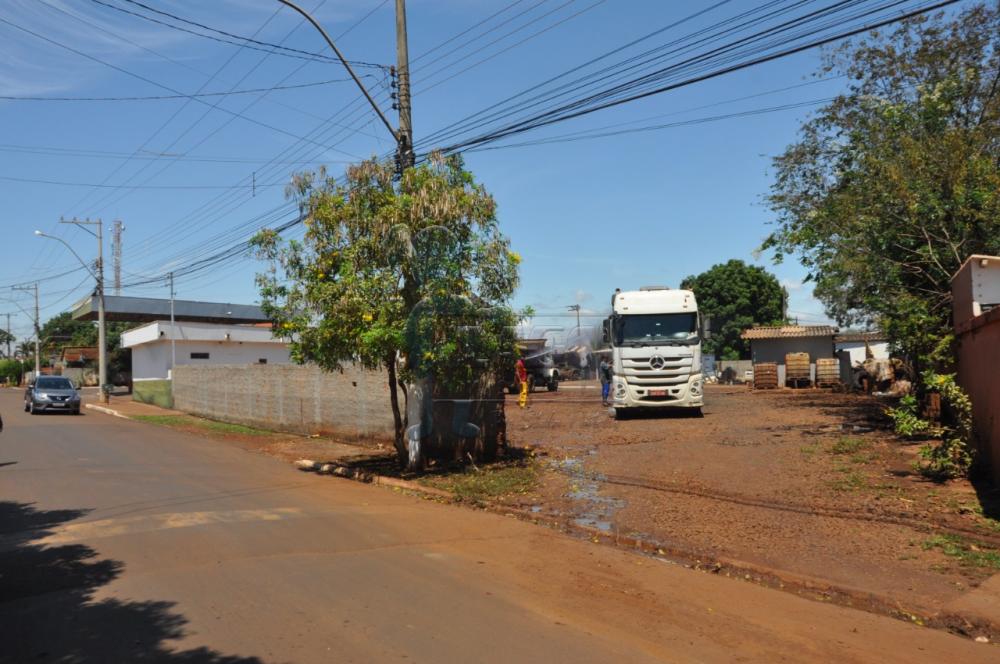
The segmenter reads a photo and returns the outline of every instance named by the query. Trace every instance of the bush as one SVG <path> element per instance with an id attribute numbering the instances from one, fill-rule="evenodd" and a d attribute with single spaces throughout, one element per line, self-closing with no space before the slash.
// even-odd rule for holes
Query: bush
<path id="1" fill-rule="evenodd" d="M 941 439 L 939 444 L 927 444 L 921 447 L 918 469 L 925 476 L 941 480 L 967 476 L 974 460 L 975 450 L 973 444 L 972 407 L 970 398 L 955 381 L 955 374 L 938 374 L 926 371 L 921 382 L 928 391 L 940 393 L 945 412 L 945 422 L 938 426 L 918 416 L 918 401 L 912 394 L 902 398 L 898 407 L 887 411 L 893 420 L 896 433 L 906 438 L 929 436 Z"/>

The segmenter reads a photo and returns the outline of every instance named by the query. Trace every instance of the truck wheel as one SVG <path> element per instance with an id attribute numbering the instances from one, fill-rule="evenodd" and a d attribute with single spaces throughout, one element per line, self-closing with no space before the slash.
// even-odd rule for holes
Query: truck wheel
<path id="1" fill-rule="evenodd" d="M 626 413 L 625 409 L 618 408 L 614 408 L 614 420 L 619 421 L 626 419 Z"/>
<path id="2" fill-rule="evenodd" d="M 547 389 L 549 392 L 553 392 L 557 391 L 558 387 L 558 381 L 554 380 L 551 380 L 547 385 Z"/>
<path id="3" fill-rule="evenodd" d="M 690 410 L 690 417 L 695 418 L 703 418 L 704 414 L 702 408 L 703 407 L 697 407 Z"/>

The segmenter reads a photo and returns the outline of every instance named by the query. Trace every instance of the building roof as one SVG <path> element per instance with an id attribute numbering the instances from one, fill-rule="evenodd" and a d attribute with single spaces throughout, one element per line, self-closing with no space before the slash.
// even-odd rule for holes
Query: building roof
<path id="1" fill-rule="evenodd" d="M 96 361 L 99 356 L 98 347 L 65 346 L 62 350 L 62 362 L 74 362 Z"/>
<path id="2" fill-rule="evenodd" d="M 746 329 L 741 334 L 741 338 L 751 340 L 817 337 L 833 336 L 838 332 L 836 327 L 825 325 L 786 325 L 784 326 L 763 326 Z"/>
<path id="3" fill-rule="evenodd" d="M 168 342 L 173 338 L 176 342 L 256 343 L 287 344 L 287 340 L 273 336 L 273 331 L 269 328 L 264 328 L 253 325 L 236 325 L 190 322 L 181 322 L 173 324 L 161 320 L 124 332 L 121 337 L 122 348 L 130 348 L 150 343 Z"/>
<path id="4" fill-rule="evenodd" d="M 878 330 L 866 331 L 855 331 L 849 330 L 836 335 L 834 341 L 839 343 L 842 342 L 881 342 L 888 341 L 888 337 L 885 333 Z"/>
<path id="5" fill-rule="evenodd" d="M 174 300 L 174 321 L 214 323 L 249 324 L 268 322 L 260 306 L 225 303 Z M 109 321 L 150 322 L 170 319 L 171 303 L 169 299 L 146 298 L 105 295 L 105 318 Z M 98 320 L 98 298 L 94 296 L 87 296 L 72 307 L 72 317 L 77 320 Z"/>

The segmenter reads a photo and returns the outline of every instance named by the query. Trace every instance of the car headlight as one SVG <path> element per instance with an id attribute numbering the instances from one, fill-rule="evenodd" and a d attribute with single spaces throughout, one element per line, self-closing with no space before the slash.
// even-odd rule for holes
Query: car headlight
<path id="1" fill-rule="evenodd" d="M 49 400 L 49 396 L 47 394 L 43 393 L 36 393 L 36 396 L 37 400 L 42 401 L 47 401 Z"/>

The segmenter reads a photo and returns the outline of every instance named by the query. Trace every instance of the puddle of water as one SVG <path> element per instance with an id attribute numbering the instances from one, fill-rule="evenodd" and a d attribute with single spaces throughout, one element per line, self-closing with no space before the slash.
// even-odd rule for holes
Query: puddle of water
<path id="1" fill-rule="evenodd" d="M 573 511 L 578 515 L 572 522 L 579 526 L 594 528 L 604 532 L 611 532 L 614 514 L 626 505 L 625 501 L 600 494 L 601 482 L 606 478 L 599 474 L 587 474 L 584 470 L 583 459 L 567 458 L 560 460 L 553 460 L 551 465 L 570 476 L 571 484 L 567 497 L 578 504 L 578 508 Z M 590 450 L 587 455 L 595 454 L 597 450 Z"/>

